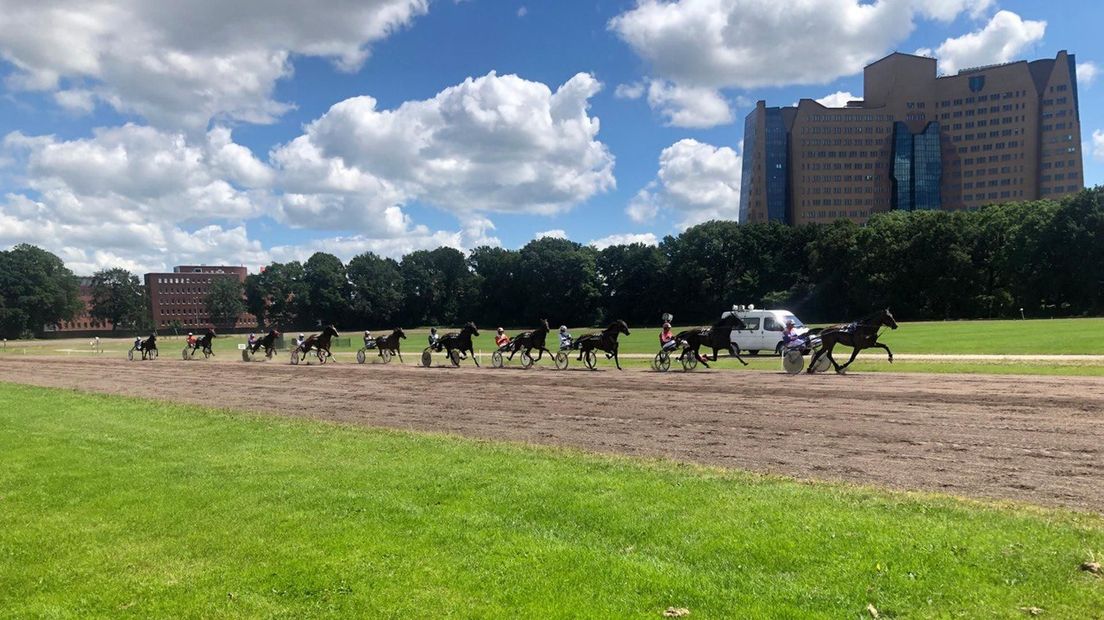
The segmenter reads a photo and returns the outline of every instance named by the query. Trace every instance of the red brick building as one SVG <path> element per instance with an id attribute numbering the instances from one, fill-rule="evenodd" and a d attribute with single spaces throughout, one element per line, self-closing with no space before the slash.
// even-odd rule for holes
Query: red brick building
<path id="1" fill-rule="evenodd" d="M 210 327 L 229 329 L 237 328 L 246 329 L 256 326 L 255 316 L 243 312 L 233 325 L 214 325 L 207 312 L 206 299 L 212 283 L 221 278 L 234 278 L 243 283 L 248 273 L 246 267 L 230 266 L 176 266 L 171 273 L 147 273 L 144 277 L 151 304 L 151 317 L 157 329 L 166 329 L 175 321 L 179 321 L 184 329 L 194 329 Z"/>

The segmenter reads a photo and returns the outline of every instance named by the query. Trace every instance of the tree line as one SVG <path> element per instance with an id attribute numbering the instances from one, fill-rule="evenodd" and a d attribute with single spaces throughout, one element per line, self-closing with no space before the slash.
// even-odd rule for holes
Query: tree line
<path id="1" fill-rule="evenodd" d="M 734 304 L 789 308 L 808 322 L 847 320 L 886 306 L 901 320 L 1029 317 L 1104 315 L 1104 188 L 1097 187 L 1057 201 L 1046 200 L 994 205 L 974 211 L 897 211 L 875 215 L 861 227 L 843 219 L 827 225 L 787 226 L 775 223 L 741 225 L 728 221 L 710 221 L 665 238 L 657 245 L 617 245 L 600 250 L 563 239 L 539 238 L 516 250 L 481 246 L 466 254 L 450 247 L 413 252 L 397 260 L 365 252 L 345 263 L 331 254 L 318 252 L 303 262 L 274 263 L 247 277 L 243 290 L 231 285 L 208 301 L 209 309 L 233 317 L 244 304 L 262 326 L 309 330 L 320 324 L 381 329 L 397 326 L 457 325 L 472 319 L 482 326 L 531 327 L 540 317 L 571 325 L 598 325 L 618 318 L 637 325 L 656 324 L 664 311 L 673 313 L 678 323 L 706 323 Z M 21 245 L 0 254 L 0 329 L 5 335 L 40 331 L 43 325 L 71 317 L 80 307 L 74 278 L 58 257 L 33 246 Z M 137 277 L 121 269 L 97 273 L 92 313 L 138 329 L 149 307 Z"/>

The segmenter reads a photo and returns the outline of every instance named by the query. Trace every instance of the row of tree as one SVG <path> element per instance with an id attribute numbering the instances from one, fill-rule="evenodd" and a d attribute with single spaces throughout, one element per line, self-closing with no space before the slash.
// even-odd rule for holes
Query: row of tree
<path id="1" fill-rule="evenodd" d="M 655 324 L 663 312 L 675 313 L 678 322 L 707 322 L 734 303 L 789 308 L 808 321 L 841 321 L 889 306 L 900 320 L 1104 314 L 1104 188 L 1096 188 L 1062 199 L 994 205 L 977 211 L 925 211 L 880 213 L 861 226 L 843 220 L 827 225 L 786 226 L 776 223 L 741 225 L 724 221 L 707 222 L 665 239 L 658 246 L 620 245 L 599 250 L 563 239 L 541 238 L 517 250 L 481 246 L 466 254 L 451 248 L 412 252 L 398 261 L 366 252 L 345 263 L 331 254 L 317 253 L 304 262 L 274 263 L 247 278 L 244 288 L 245 306 L 263 325 L 306 330 L 325 322 L 348 327 L 456 325 L 472 319 L 481 325 L 531 326 L 540 318 L 573 325 L 592 325 L 619 318 L 638 325 Z M 0 332 L 10 338 L 71 317 L 81 309 L 75 278 L 58 257 L 34 246 L 21 245 L 0 254 Z M 119 268 L 95 274 L 91 315 L 127 329 L 148 326 L 148 301 L 137 276 Z M 229 279 L 207 298 L 210 315 L 230 320 L 242 311 L 243 290 Z"/>
<path id="2" fill-rule="evenodd" d="M 808 321 L 841 321 L 887 306 L 902 320 L 1104 314 L 1104 189 L 1097 187 L 1055 202 L 1050 200 L 995 205 L 976 211 L 925 211 L 881 213 L 862 226 L 843 220 L 827 225 L 787 226 L 775 223 L 743 225 L 724 221 L 707 222 L 665 239 L 658 246 L 620 245 L 599 250 L 562 239 L 540 238 L 517 250 L 480 246 L 466 255 L 450 248 L 414 252 L 397 261 L 365 252 L 344 264 L 334 256 L 319 252 L 305 262 L 274 263 L 246 280 L 247 309 L 267 324 L 311 328 L 322 322 L 348 326 L 454 325 L 470 320 L 487 325 L 529 326 L 539 318 L 575 325 L 597 324 L 619 318 L 634 324 L 655 324 L 663 312 L 672 312 L 680 322 L 707 322 L 734 303 L 790 308 Z"/>

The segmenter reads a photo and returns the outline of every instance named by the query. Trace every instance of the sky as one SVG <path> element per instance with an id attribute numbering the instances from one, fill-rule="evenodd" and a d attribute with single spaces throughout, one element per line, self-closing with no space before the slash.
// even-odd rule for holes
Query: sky
<path id="1" fill-rule="evenodd" d="M 1022 59 L 1051 58 L 1064 48 L 1077 56 L 1086 184 L 1104 184 L 1104 44 L 1098 34 L 1104 3 L 1092 1 L 938 0 L 610 0 L 234 0 L 58 0 L 0 0 L 0 248 L 28 242 L 56 252 L 78 275 L 117 266 L 141 273 L 186 264 L 243 264 L 252 270 L 274 261 L 303 260 L 319 250 L 347 259 L 367 251 L 391 257 L 444 245 L 464 250 L 487 244 L 517 249 L 535 237 L 558 236 L 597 246 L 630 242 L 653 243 L 709 219 L 737 219 L 744 117 L 761 98 L 774 107 L 809 97 L 834 106 L 862 96 L 862 67 L 896 50 L 935 56 L 941 72 Z"/>

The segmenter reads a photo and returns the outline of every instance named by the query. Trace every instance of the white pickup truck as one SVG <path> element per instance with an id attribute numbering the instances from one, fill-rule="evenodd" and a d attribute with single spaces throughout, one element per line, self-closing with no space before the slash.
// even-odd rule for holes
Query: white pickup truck
<path id="1" fill-rule="evenodd" d="M 793 321 L 798 334 L 803 335 L 810 330 L 790 311 L 783 309 L 764 310 L 756 309 L 752 306 L 733 306 L 733 309 L 722 314 L 722 318 L 735 313 L 745 324 L 746 328 L 741 330 L 732 330 L 731 335 L 731 342 L 737 345 L 740 349 L 754 355 L 762 351 L 769 351 L 776 355 L 781 355 L 782 350 L 781 339 L 787 321 Z"/>

